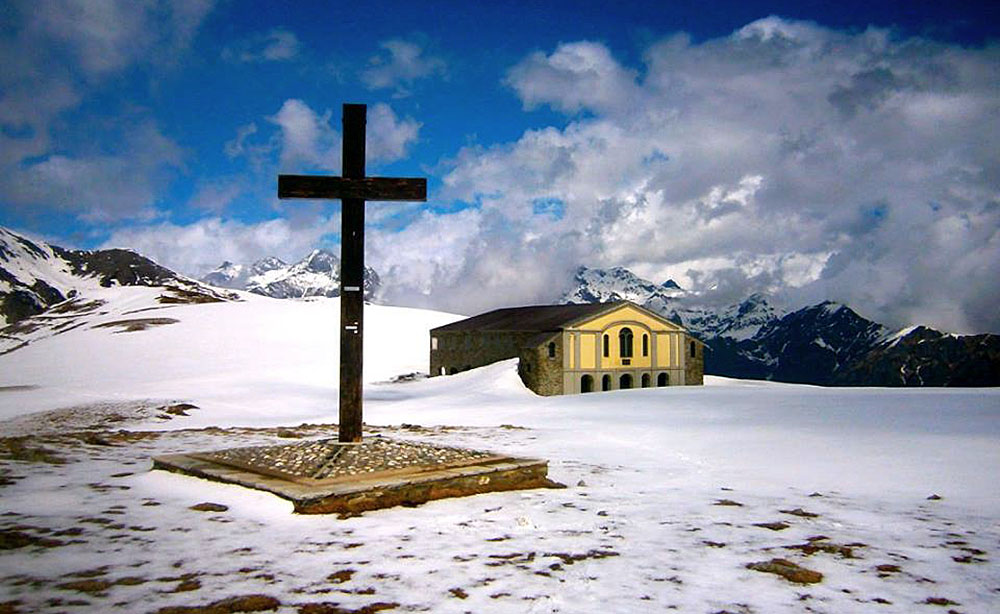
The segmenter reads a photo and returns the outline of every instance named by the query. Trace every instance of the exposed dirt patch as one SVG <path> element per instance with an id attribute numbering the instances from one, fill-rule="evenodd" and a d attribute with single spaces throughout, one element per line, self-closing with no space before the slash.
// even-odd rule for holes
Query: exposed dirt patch
<path id="1" fill-rule="evenodd" d="M 332 583 L 339 584 L 349 581 L 355 573 L 355 570 L 351 569 L 342 569 L 327 576 L 327 580 Z"/>
<path id="2" fill-rule="evenodd" d="M 92 595 L 103 595 L 107 589 L 115 584 L 110 581 L 102 579 L 82 579 L 57 585 L 57 587 L 62 589 L 86 593 Z"/>
<path id="3" fill-rule="evenodd" d="M 865 544 L 855 543 L 843 545 L 827 541 L 828 538 L 822 537 L 820 538 L 810 538 L 806 543 L 788 546 L 785 547 L 788 549 L 797 550 L 808 556 L 810 556 L 819 552 L 837 555 L 845 559 L 851 559 L 858 558 L 854 552 L 854 548 L 861 547 Z"/>
<path id="4" fill-rule="evenodd" d="M 155 614 L 227 614 L 247 612 L 275 611 L 282 605 L 278 599 L 265 595 L 245 595 L 225 599 L 199 606 L 171 606 L 158 609 Z"/>
<path id="5" fill-rule="evenodd" d="M 799 584 L 812 584 L 821 582 L 824 576 L 819 572 L 802 567 L 793 562 L 783 559 L 777 558 L 769 561 L 750 563 L 746 565 L 746 568 L 760 572 L 776 574 L 791 582 Z"/>
<path id="6" fill-rule="evenodd" d="M 794 508 L 796 509 L 784 510 L 778 510 L 782 513 L 804 518 L 818 518 L 819 514 L 814 513 L 805 511 L 801 508 Z"/>
<path id="7" fill-rule="evenodd" d="M 374 614 L 381 611 L 396 609 L 400 605 L 397 603 L 378 602 L 364 606 L 358 609 L 341 608 L 337 603 L 322 602 L 318 603 L 303 604 L 298 607 L 298 614 Z"/>
<path id="8" fill-rule="evenodd" d="M 210 502 L 204 502 L 194 505 L 189 508 L 194 511 L 207 512 L 225 512 L 229 510 L 228 506 Z"/>
<path id="9" fill-rule="evenodd" d="M 161 408 L 162 411 L 171 416 L 188 416 L 188 411 L 195 409 L 200 409 L 196 406 L 188 403 L 179 403 L 177 404 L 169 405 Z"/>
<path id="10" fill-rule="evenodd" d="M 928 597 L 923 603 L 930 605 L 943 606 L 961 605 L 959 603 L 943 597 Z"/>
<path id="11" fill-rule="evenodd" d="M 65 545 L 64 541 L 30 534 L 23 531 L 12 529 L 0 529 L 0 550 L 10 550 L 30 546 L 37 546 L 45 548 L 51 548 Z"/>
<path id="12" fill-rule="evenodd" d="M 167 289 L 166 293 L 158 297 L 157 301 L 162 304 L 199 304 L 224 302 L 227 300 L 238 300 L 238 295 L 230 293 L 221 293 L 217 295 L 211 294 L 207 292 L 172 287 Z"/>
<path id="13" fill-rule="evenodd" d="M 143 331 L 155 326 L 159 326 L 173 324 L 180 321 L 173 318 L 138 318 L 134 319 L 121 320 L 94 325 L 92 328 L 121 328 L 114 333 L 136 332 Z"/>
<path id="14" fill-rule="evenodd" d="M 893 564 L 881 564 L 874 567 L 878 573 L 878 577 L 882 578 L 891 577 L 892 574 L 901 573 L 901 567 L 897 565 Z"/>
<path id="15" fill-rule="evenodd" d="M 716 501 L 713 505 L 718 506 L 743 507 L 743 504 L 733 500 L 729 499 L 721 499 Z"/>
<path id="16" fill-rule="evenodd" d="M 606 550 L 592 549 L 585 553 L 579 554 L 555 553 L 545 553 L 544 556 L 556 557 L 560 559 L 564 565 L 571 565 L 582 560 L 593 559 L 600 559 L 619 556 L 619 553 L 611 550 Z"/>
<path id="17" fill-rule="evenodd" d="M 756 523 L 752 526 L 768 529 L 774 531 L 781 531 L 787 529 L 791 526 L 787 523 L 783 522 L 770 522 L 766 523 Z"/>
<path id="18" fill-rule="evenodd" d="M 4 459 L 32 463 L 44 463 L 56 465 L 60 465 L 66 462 L 65 458 L 52 450 L 35 444 L 30 437 L 26 436 L 0 438 L 0 459 Z"/>

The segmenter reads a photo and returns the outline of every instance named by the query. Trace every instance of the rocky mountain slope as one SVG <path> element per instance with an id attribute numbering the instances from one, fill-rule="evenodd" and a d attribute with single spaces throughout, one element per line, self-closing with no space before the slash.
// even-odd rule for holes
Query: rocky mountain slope
<path id="1" fill-rule="evenodd" d="M 708 344 L 705 373 L 732 377 L 827 385 L 877 386 L 1000 386 L 1000 336 L 991 334 L 962 336 L 943 333 L 923 326 L 894 332 L 861 316 L 845 305 L 826 302 L 787 313 L 770 304 L 766 296 L 756 293 L 737 304 L 718 310 L 698 304 L 700 298 L 678 287 L 673 281 L 658 285 L 640 278 L 624 268 L 600 269 L 579 268 L 572 288 L 562 297 L 562 302 L 601 302 L 628 299 L 681 324 Z"/>
<path id="2" fill-rule="evenodd" d="M 162 302 L 207 302 L 235 299 L 235 295 L 217 290 L 198 282 L 179 275 L 134 252 L 118 249 L 89 251 L 69 250 L 43 242 L 31 240 L 0 226 L 0 326 L 13 324 L 41 313 L 51 307 L 70 299 L 86 298 L 97 289 L 121 286 L 140 286 L 163 288 Z"/>
<path id="3" fill-rule="evenodd" d="M 200 279 L 205 283 L 224 288 L 245 290 L 258 294 L 275 298 L 300 298 L 314 296 L 337 297 L 340 293 L 340 276 L 341 264 L 339 258 L 328 250 L 317 249 L 295 264 L 290 265 L 275 257 L 268 257 L 249 265 L 235 264 L 227 261 Z M 367 301 L 375 300 L 382 282 L 374 269 L 366 266 L 364 274 L 364 294 Z"/>
<path id="4" fill-rule="evenodd" d="M 113 325 L 129 331 L 173 322 L 170 318 L 155 317 L 151 312 L 180 304 L 220 302 L 239 299 L 236 294 L 219 290 L 179 275 L 131 251 L 117 249 L 92 251 L 68 250 L 39 241 L 34 241 L 0 227 L 0 355 L 15 351 L 39 340 L 60 335 L 80 327 L 98 328 Z"/>

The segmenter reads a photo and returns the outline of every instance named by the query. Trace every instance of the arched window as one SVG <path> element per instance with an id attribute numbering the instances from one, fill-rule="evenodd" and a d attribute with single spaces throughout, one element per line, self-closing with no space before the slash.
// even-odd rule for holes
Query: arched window
<path id="1" fill-rule="evenodd" d="M 593 391 L 594 380 L 592 376 L 588 374 L 584 374 L 581 379 L 581 393 L 588 393 Z"/>
<path id="2" fill-rule="evenodd" d="M 619 388 L 622 389 L 631 389 L 633 386 L 633 378 L 631 374 L 626 373 L 620 377 Z"/>
<path id="3" fill-rule="evenodd" d="M 548 345 L 548 356 L 550 359 L 556 357 L 556 346 L 555 342 L 550 342 Z"/>
<path id="4" fill-rule="evenodd" d="M 605 374 L 602 378 L 602 391 L 607 391 L 611 390 L 612 379 L 609 374 Z"/>
<path id="5" fill-rule="evenodd" d="M 609 335 L 605 334 L 603 337 L 603 357 L 610 357 L 610 342 Z"/>
<path id="6" fill-rule="evenodd" d="M 631 358 L 633 355 L 633 335 L 632 330 L 626 327 L 621 329 L 619 336 L 620 358 Z"/>
<path id="7" fill-rule="evenodd" d="M 665 387 L 669 385 L 669 377 L 667 373 L 663 372 L 658 375 L 657 382 L 657 387 Z"/>
<path id="8" fill-rule="evenodd" d="M 642 337 L 642 356 L 646 358 L 649 354 L 649 338 L 648 334 L 644 333 Z"/>
<path id="9" fill-rule="evenodd" d="M 696 343 L 693 341 L 691 341 L 690 346 L 690 354 L 692 358 L 696 358 Z"/>
<path id="10" fill-rule="evenodd" d="M 649 373 L 644 373 L 642 376 L 641 380 L 641 384 L 642 388 L 646 388 L 650 387 L 651 378 Z"/>

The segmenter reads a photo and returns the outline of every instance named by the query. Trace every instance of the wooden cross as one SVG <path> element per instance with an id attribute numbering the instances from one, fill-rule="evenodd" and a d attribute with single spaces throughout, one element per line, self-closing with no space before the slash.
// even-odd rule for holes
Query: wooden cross
<path id="1" fill-rule="evenodd" d="M 278 198 L 340 199 L 342 204 L 341 247 L 341 293 L 339 442 L 360 442 L 362 438 L 362 377 L 365 201 L 426 201 L 426 178 L 396 178 L 366 177 L 366 104 L 343 104 L 342 177 L 328 176 L 278 175 Z"/>

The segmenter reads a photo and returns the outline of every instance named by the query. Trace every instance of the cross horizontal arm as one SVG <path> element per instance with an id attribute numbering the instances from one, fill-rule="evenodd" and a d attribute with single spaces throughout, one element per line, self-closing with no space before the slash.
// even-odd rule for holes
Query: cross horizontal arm
<path id="1" fill-rule="evenodd" d="M 278 198 L 343 199 L 357 199 L 371 201 L 426 201 L 426 178 L 392 178 L 374 177 L 352 178 L 306 175 L 279 175 L 278 186 Z"/>

